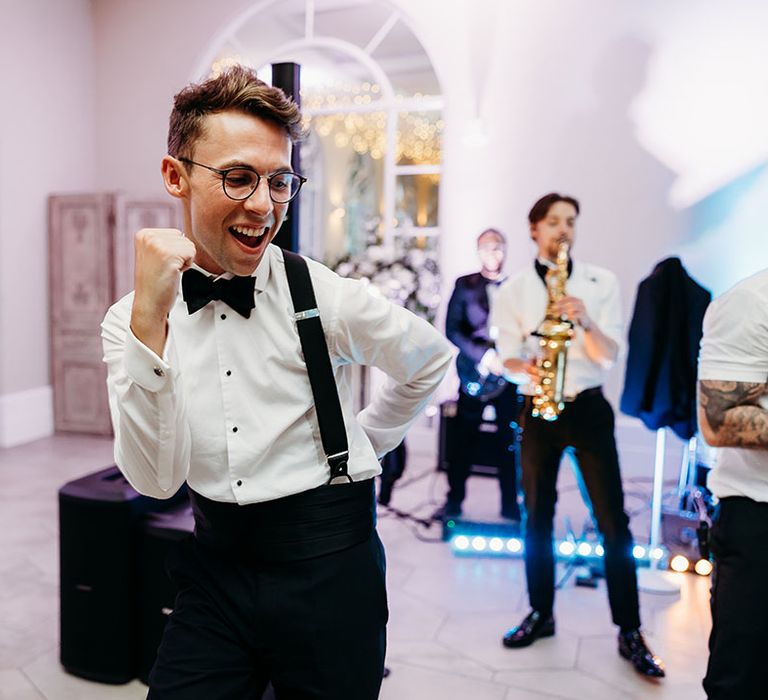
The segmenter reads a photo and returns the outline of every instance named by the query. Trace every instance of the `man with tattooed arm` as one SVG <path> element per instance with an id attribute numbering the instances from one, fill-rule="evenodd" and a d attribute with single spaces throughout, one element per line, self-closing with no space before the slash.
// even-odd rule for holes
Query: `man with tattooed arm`
<path id="1" fill-rule="evenodd" d="M 699 368 L 699 425 L 706 442 L 718 449 L 708 485 L 720 502 L 712 533 L 712 548 L 716 564 L 712 590 L 713 627 L 709 642 L 710 657 L 704 685 L 709 700 L 731 699 L 748 700 L 767 697 L 768 691 L 768 496 L 768 268 L 741 282 L 710 305 L 705 318 Z"/>

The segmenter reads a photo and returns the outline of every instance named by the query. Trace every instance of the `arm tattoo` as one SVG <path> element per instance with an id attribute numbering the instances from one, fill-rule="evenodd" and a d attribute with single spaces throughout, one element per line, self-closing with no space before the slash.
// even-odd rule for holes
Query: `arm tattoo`
<path id="1" fill-rule="evenodd" d="M 768 391 L 768 385 L 764 384 L 742 382 L 702 380 L 699 384 L 699 403 L 701 416 L 717 439 L 717 443 L 722 446 L 749 447 L 768 447 L 768 411 L 762 408 L 758 402 Z"/>
<path id="2" fill-rule="evenodd" d="M 715 381 L 704 380 L 699 383 L 700 389 L 700 402 L 705 412 L 709 424 L 715 432 L 719 431 L 725 423 L 727 411 L 738 406 L 757 405 L 757 401 L 766 391 L 766 385 L 760 384 L 737 382 Z"/>

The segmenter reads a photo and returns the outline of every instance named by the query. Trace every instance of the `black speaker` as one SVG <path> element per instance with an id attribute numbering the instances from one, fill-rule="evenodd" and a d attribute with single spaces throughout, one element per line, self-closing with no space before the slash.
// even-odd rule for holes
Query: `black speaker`
<path id="1" fill-rule="evenodd" d="M 191 534 L 194 529 L 194 520 L 191 505 L 184 504 L 168 511 L 148 515 L 143 524 L 139 548 L 140 606 L 140 653 L 138 678 L 143 682 L 147 683 L 168 616 L 173 609 L 177 590 L 166 571 L 166 561 L 171 548 Z"/>
<path id="2" fill-rule="evenodd" d="M 472 437 L 471 455 L 473 460 L 469 473 L 496 477 L 500 465 L 506 460 L 510 459 L 509 451 L 516 448 L 517 439 L 514 433 L 498 424 L 495 411 L 491 410 L 489 415 L 480 421 L 476 432 Z M 460 441 L 466 438 L 458 428 L 457 401 L 447 401 L 441 404 L 440 411 L 438 454 L 438 470 L 448 471 Z M 486 409 L 494 409 L 489 404 Z"/>
<path id="3" fill-rule="evenodd" d="M 116 684 L 129 682 L 136 676 L 138 656 L 138 582 L 136 561 L 139 524 L 146 513 L 167 508 L 186 498 L 186 491 L 182 490 L 170 500 L 160 500 L 141 496 L 128 483 L 117 468 L 113 466 L 65 484 L 59 492 L 60 576 L 60 660 L 65 669 L 72 674 L 100 682 Z"/>

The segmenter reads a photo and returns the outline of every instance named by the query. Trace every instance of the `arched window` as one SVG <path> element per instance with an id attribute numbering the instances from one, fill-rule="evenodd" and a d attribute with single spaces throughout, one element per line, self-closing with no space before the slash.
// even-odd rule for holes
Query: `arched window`
<path id="1" fill-rule="evenodd" d="M 292 62 L 301 65 L 301 101 L 310 136 L 302 146 L 302 172 L 310 178 L 301 195 L 300 251 L 331 264 L 344 256 L 358 254 L 374 241 L 390 246 L 436 247 L 439 228 L 439 196 L 441 171 L 442 95 L 433 65 L 402 11 L 387 0 L 263 0 L 221 32 L 204 58 L 198 76 L 238 61 L 253 67 L 265 81 L 271 81 L 271 63 Z"/>

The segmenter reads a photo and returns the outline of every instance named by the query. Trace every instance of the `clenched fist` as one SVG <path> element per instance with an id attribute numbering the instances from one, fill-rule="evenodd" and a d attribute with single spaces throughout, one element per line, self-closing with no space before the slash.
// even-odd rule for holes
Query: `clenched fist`
<path id="1" fill-rule="evenodd" d="M 174 229 L 142 229 L 136 234 L 134 242 L 135 256 L 135 292 L 131 320 L 131 328 L 135 336 L 143 343 L 159 355 L 163 352 L 167 330 L 167 316 L 176 298 L 181 273 L 189 268 L 194 259 L 196 251 L 194 243 L 183 235 L 181 231 Z"/>

